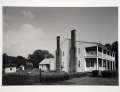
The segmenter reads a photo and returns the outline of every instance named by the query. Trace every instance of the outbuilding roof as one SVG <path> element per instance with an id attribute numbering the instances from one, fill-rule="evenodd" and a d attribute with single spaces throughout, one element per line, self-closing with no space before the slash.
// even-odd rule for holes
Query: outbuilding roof
<path id="1" fill-rule="evenodd" d="M 5 67 L 16 67 L 17 65 L 12 63 L 8 63 L 3 66 Z"/>
<path id="2" fill-rule="evenodd" d="M 33 63 L 29 62 L 26 62 L 26 66 L 31 67 L 33 67 Z"/>
<path id="3" fill-rule="evenodd" d="M 24 65 L 19 66 L 22 67 L 24 67 Z"/>
<path id="4" fill-rule="evenodd" d="M 55 58 L 47 58 L 45 59 L 38 64 L 50 64 L 50 62 Z"/>

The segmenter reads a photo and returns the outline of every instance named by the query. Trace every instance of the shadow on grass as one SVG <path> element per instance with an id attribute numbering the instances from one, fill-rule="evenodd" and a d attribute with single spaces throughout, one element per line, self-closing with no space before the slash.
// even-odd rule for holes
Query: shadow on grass
<path id="1" fill-rule="evenodd" d="M 2 85 L 31 85 L 32 83 L 28 81 L 30 78 L 30 76 L 28 75 L 5 75 L 7 76 L 3 76 L 2 83 Z"/>

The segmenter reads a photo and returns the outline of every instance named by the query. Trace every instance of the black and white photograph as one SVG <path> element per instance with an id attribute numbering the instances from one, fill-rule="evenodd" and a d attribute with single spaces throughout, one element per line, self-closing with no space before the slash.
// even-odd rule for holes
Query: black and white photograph
<path id="1" fill-rule="evenodd" d="M 106 86 L 104 85 L 119 86 L 118 75 L 118 7 L 16 7 L 2 6 L 3 14 L 3 49 L 2 58 L 3 56 L 2 63 L 2 86 L 19 85 L 80 85 L 101 85 Z"/>
<path id="2" fill-rule="evenodd" d="M 57 0 L 1 0 L 1 9 L 0 7 L 1 15 L 1 32 L 0 49 L 1 53 L 0 57 L 1 61 L 1 71 L 0 81 L 1 85 L 0 90 L 2 92 L 36 92 L 73 92 L 102 92 L 106 91 L 113 92 L 120 92 L 119 67 L 119 28 L 120 24 L 119 17 L 120 13 L 119 6 L 119 0 Z"/>

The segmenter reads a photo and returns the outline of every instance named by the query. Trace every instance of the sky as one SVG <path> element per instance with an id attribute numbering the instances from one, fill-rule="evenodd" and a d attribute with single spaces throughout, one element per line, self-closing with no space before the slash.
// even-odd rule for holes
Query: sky
<path id="1" fill-rule="evenodd" d="M 30 54 L 31 54 L 36 50 L 40 49 L 45 50 L 47 50 L 53 54 L 56 48 L 56 37 L 60 35 L 60 39 L 61 43 L 67 38 L 71 38 L 71 30 L 75 29 L 76 31 L 76 40 L 79 41 L 97 42 L 103 44 L 110 43 L 111 45 L 113 41 L 118 41 L 118 8 L 116 7 L 2 7 L 3 13 L 3 53 L 6 53 L 8 55 L 12 56 L 16 56 L 20 55 L 26 57 Z"/>

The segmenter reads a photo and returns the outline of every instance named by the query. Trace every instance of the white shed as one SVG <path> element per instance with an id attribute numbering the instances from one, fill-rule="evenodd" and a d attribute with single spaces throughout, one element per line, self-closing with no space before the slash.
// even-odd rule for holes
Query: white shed
<path id="1" fill-rule="evenodd" d="M 12 63 L 8 63 L 3 66 L 5 67 L 4 71 L 5 75 L 7 73 L 16 73 L 16 65 Z"/>
<path id="2" fill-rule="evenodd" d="M 24 64 L 23 66 L 22 64 L 20 67 L 21 70 L 24 70 L 25 68 Z"/>
<path id="3" fill-rule="evenodd" d="M 39 63 L 39 70 L 41 68 L 42 71 L 54 71 L 55 69 L 54 58 L 47 58 L 45 59 Z"/>

